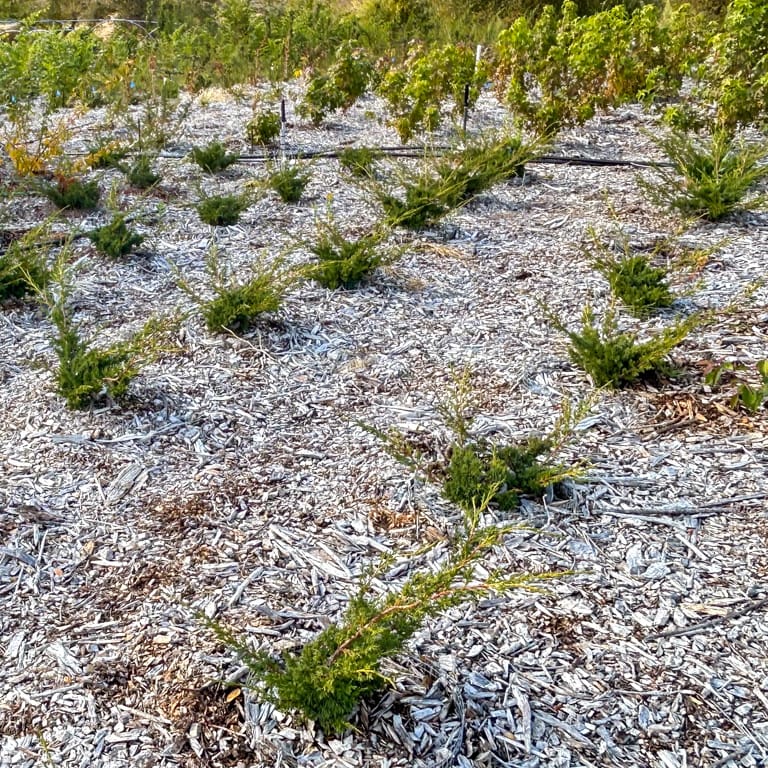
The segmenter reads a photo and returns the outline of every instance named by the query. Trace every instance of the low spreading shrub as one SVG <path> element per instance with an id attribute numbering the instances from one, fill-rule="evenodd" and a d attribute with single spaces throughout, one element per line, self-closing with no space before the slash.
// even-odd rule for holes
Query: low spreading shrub
<path id="1" fill-rule="evenodd" d="M 207 329 L 212 332 L 233 331 L 243 333 L 248 331 L 263 314 L 276 312 L 279 308 L 284 294 L 295 279 L 293 274 L 282 270 L 282 263 L 278 261 L 268 267 L 256 266 L 252 269 L 252 276 L 245 281 L 235 279 L 230 272 L 220 261 L 215 246 L 209 252 L 206 261 L 206 267 L 214 297 L 209 299 L 204 297 L 192 289 L 186 280 L 179 276 L 179 286 L 201 306 Z"/>
<path id="2" fill-rule="evenodd" d="M 196 163 L 207 173 L 215 173 L 224 170 L 236 162 L 240 157 L 236 154 L 227 152 L 226 148 L 218 141 L 214 141 L 206 146 L 199 148 L 193 148 L 191 152 L 191 158 Z"/>
<path id="3" fill-rule="evenodd" d="M 339 288 L 351 289 L 367 278 L 385 261 L 386 255 L 382 248 L 382 234 L 375 231 L 356 239 L 347 239 L 332 220 L 320 226 L 318 239 L 308 248 L 316 257 L 318 262 L 305 266 L 305 274 L 311 279 L 323 286 L 332 290 Z"/>
<path id="4" fill-rule="evenodd" d="M 272 171 L 267 182 L 269 187 L 277 192 L 283 202 L 288 203 L 295 203 L 300 200 L 311 178 L 311 174 L 301 163 L 288 163 Z"/>
<path id="5" fill-rule="evenodd" d="M 557 318 L 551 318 L 556 327 L 567 334 L 570 341 L 569 355 L 574 363 L 588 373 L 597 387 L 607 386 L 615 389 L 631 386 L 643 377 L 651 373 L 664 373 L 670 370 L 666 360 L 668 355 L 702 321 L 698 315 L 693 315 L 650 337 L 647 341 L 639 342 L 636 332 L 619 332 L 613 308 L 607 312 L 601 328 L 596 328 L 593 309 L 588 304 L 583 311 L 580 331 L 568 330 Z"/>
<path id="6" fill-rule="evenodd" d="M 86 181 L 73 177 L 59 176 L 54 184 L 43 186 L 43 194 L 59 208 L 68 208 L 80 210 L 89 210 L 97 207 L 101 195 L 96 180 Z"/>
<path id="7" fill-rule="evenodd" d="M 668 205 L 682 213 L 715 221 L 721 219 L 735 211 L 760 205 L 764 200 L 763 196 L 747 198 L 758 183 L 768 176 L 768 144 L 749 145 L 742 141 L 737 141 L 731 133 L 721 130 L 715 132 L 710 138 L 702 139 L 682 131 L 676 130 L 656 142 L 670 160 L 672 167 L 656 166 L 655 171 L 659 180 L 655 183 L 642 182 L 652 200 L 659 204 Z"/>
<path id="8" fill-rule="evenodd" d="M 143 154 L 138 156 L 132 165 L 127 168 L 122 168 L 126 175 L 128 182 L 133 186 L 139 189 L 149 189 L 155 186 L 161 180 L 161 176 L 154 171 L 152 165 L 152 160 L 150 156 Z"/>
<path id="9" fill-rule="evenodd" d="M 505 535 L 515 530 L 510 526 L 480 526 L 479 521 L 488 504 L 485 498 L 467 514 L 465 526 L 449 541 L 438 568 L 417 570 L 398 588 L 386 594 L 375 594 L 371 577 L 364 582 L 339 621 L 331 624 L 297 653 L 285 652 L 280 660 L 264 652 L 257 652 L 220 624 L 206 620 L 219 639 L 234 648 L 250 670 L 252 685 L 260 684 L 264 694 L 273 700 L 281 710 L 297 710 L 328 733 L 339 733 L 350 727 L 350 720 L 361 700 L 384 688 L 389 682 L 381 670 L 382 662 L 400 652 L 426 619 L 459 604 L 476 601 L 491 593 L 501 593 L 520 588 L 535 588 L 536 582 L 565 575 L 561 573 L 546 574 L 486 572 L 478 569 L 484 555 L 503 541 Z"/>
<path id="10" fill-rule="evenodd" d="M 212 196 L 204 199 L 197 205 L 197 211 L 202 221 L 212 226 L 229 226 L 237 223 L 242 212 L 246 210 L 250 203 L 247 197 L 231 195 L 225 196 Z"/>
<path id="11" fill-rule="evenodd" d="M 139 245 L 144 241 L 145 237 L 130 230 L 123 215 L 116 215 L 110 223 L 88 233 L 89 238 L 99 252 L 112 258 L 117 259 L 129 253 L 134 247 Z"/>
<path id="12" fill-rule="evenodd" d="M 19 239 L 12 239 L 4 232 L 0 232 L 0 301 L 12 298 L 21 298 L 27 294 L 35 291 L 37 285 L 42 290 L 46 290 L 49 279 L 49 271 L 40 248 L 34 243 L 34 237 L 26 236 Z M 5 240 L 6 246 L 1 245 Z"/>
<path id="13" fill-rule="evenodd" d="M 367 147 L 348 147 L 341 151 L 338 158 L 341 166 L 354 176 L 360 178 L 372 178 L 375 173 L 375 165 L 381 156 L 381 151 Z"/>

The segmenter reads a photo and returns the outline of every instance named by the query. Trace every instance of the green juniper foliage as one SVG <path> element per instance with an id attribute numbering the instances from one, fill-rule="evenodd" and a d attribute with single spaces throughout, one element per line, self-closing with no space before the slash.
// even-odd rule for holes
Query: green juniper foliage
<path id="1" fill-rule="evenodd" d="M 535 151 L 532 145 L 525 145 L 519 137 L 510 136 L 497 141 L 483 142 L 468 146 L 462 151 L 450 155 L 437 166 L 438 173 L 444 182 L 448 197 L 457 205 L 467 201 L 499 183 L 523 175 L 525 171 L 525 162 L 532 158 Z"/>
<path id="2" fill-rule="evenodd" d="M 426 172 L 422 172 L 417 178 L 403 182 L 404 196 L 400 197 L 393 195 L 378 187 L 373 188 L 384 210 L 386 223 L 391 226 L 400 226 L 417 231 L 436 224 L 438 220 L 448 213 L 455 201 L 454 187 L 447 187 L 443 179 L 437 178 Z"/>
<path id="3" fill-rule="evenodd" d="M 476 567 L 485 553 L 502 542 L 504 535 L 514 530 L 511 526 L 479 527 L 480 516 L 487 506 L 486 498 L 468 513 L 465 527 L 450 541 L 447 554 L 438 570 L 417 571 L 398 589 L 384 595 L 374 595 L 370 580 L 364 581 L 339 622 L 333 624 L 323 631 L 297 654 L 285 653 L 279 660 L 263 652 L 256 652 L 218 623 L 206 621 L 220 639 L 237 650 L 252 673 L 252 683 L 261 683 L 265 694 L 284 710 L 298 710 L 306 717 L 317 722 L 326 733 L 340 733 L 350 726 L 350 720 L 361 700 L 385 687 L 388 681 L 381 671 L 382 661 L 399 653 L 425 620 L 455 605 L 518 588 L 536 589 L 535 582 L 566 574 L 548 573 L 538 575 L 523 573 L 510 575 L 496 571 L 478 579 Z"/>
<path id="4" fill-rule="evenodd" d="M 200 166 L 206 173 L 215 173 L 224 170 L 237 161 L 239 158 L 238 154 L 228 153 L 223 145 L 219 141 L 215 141 L 202 148 L 193 148 L 191 152 L 192 160 Z"/>
<path id="5" fill-rule="evenodd" d="M 46 289 L 49 280 L 50 274 L 43 255 L 30 237 L 26 236 L 18 240 L 13 240 L 3 249 L 2 242 L 4 233 L 0 231 L 0 301 L 12 298 L 20 298 L 35 291 L 37 285 L 42 290 Z"/>
<path id="6" fill-rule="evenodd" d="M 104 396 L 118 401 L 125 396 L 130 383 L 144 366 L 156 359 L 160 348 L 159 338 L 168 331 L 168 322 L 153 318 L 136 334 L 127 341 L 115 344 L 104 350 L 92 347 L 81 339 L 71 318 L 66 312 L 63 302 L 59 301 L 51 308 L 51 317 L 58 332 L 53 344 L 60 364 L 57 373 L 57 393 L 65 398 L 70 409 L 83 409 Z"/>
<path id="7" fill-rule="evenodd" d="M 372 178 L 374 175 L 376 162 L 381 156 L 381 152 L 375 149 L 367 147 L 347 147 L 339 153 L 339 163 L 354 176 L 362 178 Z"/>
<path id="8" fill-rule="evenodd" d="M 724 130 L 718 130 L 708 139 L 699 138 L 675 129 L 669 135 L 658 140 L 657 145 L 665 152 L 672 164 L 671 170 L 657 165 L 655 171 L 659 179 L 656 183 L 640 181 L 654 202 L 667 205 L 685 214 L 717 221 L 737 210 L 757 207 L 763 203 L 764 196 L 748 199 L 748 195 L 760 181 L 768 176 L 768 146 L 764 143 L 752 145 L 736 140 L 732 134 Z"/>
<path id="9" fill-rule="evenodd" d="M 204 199 L 197 205 L 197 211 L 202 221 L 212 226 L 229 226 L 237 223 L 242 212 L 247 209 L 250 203 L 247 197 L 231 195 L 224 196 L 212 196 Z"/>
<path id="10" fill-rule="evenodd" d="M 693 315 L 650 337 L 647 341 L 639 342 L 636 334 L 632 332 L 619 332 L 613 307 L 607 312 L 601 329 L 596 328 L 592 307 L 588 304 L 583 310 L 581 331 L 569 331 L 558 319 L 550 317 L 555 327 L 567 334 L 570 341 L 569 355 L 574 363 L 588 373 L 597 387 L 608 386 L 612 388 L 629 387 L 649 373 L 662 373 L 669 370 L 665 357 L 703 320 L 699 315 Z"/>
<path id="11" fill-rule="evenodd" d="M 139 189 L 149 189 L 154 186 L 161 180 L 161 176 L 153 171 L 152 164 L 152 160 L 150 156 L 143 154 L 136 158 L 135 162 L 129 167 L 122 167 L 128 181 L 131 185 Z"/>
<path id="12" fill-rule="evenodd" d="M 308 247 L 317 258 L 317 263 L 308 265 L 304 271 L 307 276 L 321 285 L 332 290 L 339 288 L 353 288 L 373 273 L 383 262 L 385 257 L 382 248 L 382 234 L 373 232 L 356 239 L 347 239 L 339 229 L 330 221 L 321 226 L 318 240 Z"/>
<path id="13" fill-rule="evenodd" d="M 124 215 L 116 215 L 110 223 L 88 233 L 88 237 L 94 244 L 98 251 L 112 258 L 117 259 L 127 254 L 136 246 L 140 245 L 145 238 L 129 229 L 126 223 Z"/>
<path id="14" fill-rule="evenodd" d="M 233 278 L 231 272 L 220 261 L 214 245 L 209 251 L 206 261 L 206 268 L 215 297 L 207 300 L 194 291 L 184 279 L 179 276 L 178 281 L 180 288 L 201 305 L 207 328 L 212 332 L 227 331 L 247 332 L 262 314 L 278 311 L 283 296 L 294 280 L 293 274 L 281 271 L 282 263 L 279 259 L 269 267 L 254 266 L 252 278 L 244 281 L 238 281 Z"/>
<path id="15" fill-rule="evenodd" d="M 311 178 L 310 172 L 299 163 L 285 165 L 272 171 L 268 179 L 268 186 L 278 193 L 284 203 L 295 203 L 300 200 Z"/>
<path id="16" fill-rule="evenodd" d="M 606 256 L 595 260 L 595 266 L 607 279 L 614 295 L 622 301 L 636 316 L 643 317 L 655 309 L 671 306 L 674 298 L 669 288 L 666 269 L 652 266 L 647 255 L 635 254 L 617 258 Z"/>
<path id="17" fill-rule="evenodd" d="M 87 181 L 72 177 L 59 176 L 55 184 L 45 186 L 42 193 L 59 208 L 70 208 L 80 210 L 89 210 L 97 207 L 100 195 L 98 184 L 95 180 Z"/>
<path id="18" fill-rule="evenodd" d="M 279 136 L 281 128 L 281 123 L 279 113 L 272 111 L 264 111 L 255 116 L 248 123 L 246 127 L 246 137 L 250 145 L 268 146 L 273 143 L 275 139 Z"/>
<path id="19" fill-rule="evenodd" d="M 464 509 L 472 509 L 488 494 L 489 489 L 495 489 L 491 502 L 503 511 L 509 511 L 518 508 L 521 495 L 539 495 L 558 478 L 562 478 L 562 470 L 541 461 L 541 456 L 549 453 L 554 445 L 550 440 L 532 437 L 518 445 L 494 447 L 484 442 L 453 445 L 443 489 L 444 496 Z"/>

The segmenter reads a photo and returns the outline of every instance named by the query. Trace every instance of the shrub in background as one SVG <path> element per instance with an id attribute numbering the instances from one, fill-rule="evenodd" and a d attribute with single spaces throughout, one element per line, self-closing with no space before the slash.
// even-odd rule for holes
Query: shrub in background
<path id="1" fill-rule="evenodd" d="M 191 152 L 191 158 L 196 163 L 207 173 L 215 173 L 223 170 L 227 168 L 238 160 L 239 156 L 233 153 L 228 153 L 225 147 L 219 141 L 214 141 L 204 147 L 198 148 L 193 148 Z"/>
<path id="2" fill-rule="evenodd" d="M 721 219 L 735 211 L 760 206 L 764 201 L 764 196 L 748 197 L 758 183 L 768 176 L 768 145 L 764 142 L 751 145 L 737 139 L 727 130 L 717 130 L 711 137 L 701 138 L 679 130 L 673 130 L 668 136 L 658 139 L 656 143 L 665 153 L 672 164 L 671 168 L 656 166 L 657 183 L 641 181 L 649 196 L 656 203 L 670 206 L 682 213 L 715 221 Z"/>
<path id="3" fill-rule="evenodd" d="M 277 112 L 271 111 L 263 111 L 253 117 L 248 123 L 246 127 L 246 137 L 248 142 L 253 146 L 267 146 L 273 143 L 276 138 L 280 135 L 281 127 L 281 121 L 280 116 Z"/>
<path id="4" fill-rule="evenodd" d="M 340 109 L 346 110 L 354 104 L 357 99 L 365 93 L 374 75 L 374 67 L 364 50 L 355 47 L 351 42 L 345 42 L 335 52 L 333 62 L 325 72 L 314 75 L 309 82 L 303 99 L 298 108 L 299 114 L 311 120 L 313 124 L 319 125 L 327 115 Z"/>

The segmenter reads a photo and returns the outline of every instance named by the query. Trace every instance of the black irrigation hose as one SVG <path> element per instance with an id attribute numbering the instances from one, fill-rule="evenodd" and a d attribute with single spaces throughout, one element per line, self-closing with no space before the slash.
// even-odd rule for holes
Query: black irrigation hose
<path id="1" fill-rule="evenodd" d="M 569 156 L 545 154 L 528 160 L 526 164 L 542 164 L 575 166 L 648 168 L 673 167 L 672 163 L 662 161 L 590 158 L 581 156 Z M 257 154 L 240 154 L 236 162 L 248 164 L 285 159 L 295 160 L 308 159 L 338 159 L 344 150 L 334 150 L 300 150 L 264 152 Z M 413 158 L 436 157 L 455 152 L 457 148 L 448 146 L 416 147 L 410 146 L 371 148 L 386 156 L 391 157 Z M 181 160 L 187 157 L 189 152 L 178 153 L 174 152 L 160 152 L 155 156 L 162 159 Z M 65 153 L 69 156 L 87 156 L 90 152 Z"/>

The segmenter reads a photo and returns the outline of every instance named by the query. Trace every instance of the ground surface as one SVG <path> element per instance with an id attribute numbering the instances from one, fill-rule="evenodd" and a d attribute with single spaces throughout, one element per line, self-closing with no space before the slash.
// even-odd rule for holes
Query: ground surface
<path id="1" fill-rule="evenodd" d="M 768 504 L 768 418 L 731 409 L 728 392 L 707 392 L 700 382 L 712 359 L 752 363 L 768 354 L 768 291 L 747 289 L 765 275 L 768 221 L 764 213 L 742 214 L 720 225 L 690 224 L 648 204 L 635 180 L 648 169 L 530 164 L 526 178 L 494 189 L 427 233 L 393 237 L 405 246 L 402 258 L 358 290 L 332 292 L 308 283 L 291 289 L 280 312 L 245 336 L 208 334 L 193 301 L 178 288 L 176 270 L 205 294 L 204 259 L 212 243 L 239 275 L 257 260 L 308 258 L 295 243 L 315 236 L 315 219 L 330 207 L 347 232 L 361 231 L 378 219 L 377 205 L 341 173 L 334 159 L 317 160 L 305 199 L 285 206 L 271 193 L 260 195 L 236 226 L 214 230 L 200 222 L 192 206 L 202 191 L 234 191 L 266 173 L 262 163 L 241 164 L 217 177 L 205 177 L 188 161 L 164 158 L 160 188 L 142 198 L 111 170 L 99 182 L 118 207 L 141 213 L 142 251 L 118 263 L 105 261 L 84 238 L 74 241 L 75 308 L 83 333 L 118 339 L 154 312 L 189 311 L 178 332 L 179 353 L 167 355 L 135 379 L 128 404 L 71 413 L 54 391 L 52 327 L 39 307 L 9 303 L 0 313 L 0 766 L 397 766 L 757 766 L 768 756 Z M 359 732 L 335 739 L 249 695 L 233 693 L 215 681 L 237 678 L 238 662 L 200 623 L 202 610 L 271 652 L 298 646 L 339 615 L 362 570 L 381 556 L 443 539 L 457 522 L 457 512 L 429 485 L 398 464 L 359 423 L 394 428 L 444 449 L 450 440 L 440 413 L 457 371 L 469 366 L 477 403 L 474 430 L 500 442 L 551 429 L 564 404 L 590 396 L 590 381 L 568 359 L 566 339 L 547 322 L 542 305 L 574 325 L 587 299 L 604 309 L 608 287 L 590 265 L 589 226 L 607 236 L 618 227 L 640 248 L 679 230 L 686 245 L 714 249 L 707 259 L 675 268 L 676 313 L 705 307 L 722 312 L 720 320 L 694 332 L 674 355 L 682 378 L 617 393 L 601 392 L 558 457 L 565 465 L 585 459 L 589 469 L 563 500 L 527 499 L 518 517 L 530 527 L 511 537 L 489 560 L 510 570 L 574 570 L 542 594 L 521 593 L 487 600 L 434 619 L 388 668 L 396 687 L 363 707 L 356 720 Z M 562 136 L 553 152 L 605 159 L 654 159 L 650 118 L 628 108 Z M 395 145 L 395 136 L 372 117 L 380 106 L 370 99 L 321 130 L 294 123 L 287 135 L 288 149 L 317 149 L 345 143 Z M 172 144 L 180 151 L 216 138 L 242 149 L 249 99 L 195 102 Z M 23 229 L 53 212 L 49 204 L 31 194 L 8 203 L 5 221 Z M 98 112 L 71 119 L 84 127 L 72 146 L 80 149 L 107 118 Z M 504 112 L 484 98 L 471 128 L 502 124 Z M 90 216 L 66 213 L 67 228 L 89 227 L 108 220 L 104 209 Z M 405 574 L 396 567 L 378 586 L 391 589 Z M 649 329 L 670 323 L 669 312 L 642 325 Z M 421 564 L 441 557 L 440 543 Z"/>

